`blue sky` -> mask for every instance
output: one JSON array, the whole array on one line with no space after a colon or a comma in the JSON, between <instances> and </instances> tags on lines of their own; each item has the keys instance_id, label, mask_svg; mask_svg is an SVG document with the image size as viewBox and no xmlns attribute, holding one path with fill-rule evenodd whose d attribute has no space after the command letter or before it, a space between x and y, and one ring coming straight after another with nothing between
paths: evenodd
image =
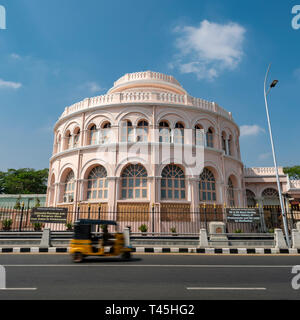
<instances>
[{"instance_id":1,"label":"blue sky","mask_svg":"<svg viewBox=\"0 0 300 320\"><path fill-rule=\"evenodd\" d=\"M232 112L235 120L242 128L242 135L240 139L243 163L247 166L273 166L263 98L263 81L267 66L272 61L270 79L279 79L279 83L269 96L270 112L277 155L279 164L284 166L300 164L299 131L300 123L299 92L300 86L300 31L292 28L292 7L300 2L283 0L274 1L206 0L181 1L177 0L116 0L112 1L92 0L0 0L0 4L6 8L7 29L0 32L0 169L30 167L38 169L47 167L52 150L53 139L52 128L65 107L87 97L103 94L112 86L114 81L125 73L148 70L157 71L173 75L191 95L216 102L225 109Z\"/></svg>"}]
</instances>

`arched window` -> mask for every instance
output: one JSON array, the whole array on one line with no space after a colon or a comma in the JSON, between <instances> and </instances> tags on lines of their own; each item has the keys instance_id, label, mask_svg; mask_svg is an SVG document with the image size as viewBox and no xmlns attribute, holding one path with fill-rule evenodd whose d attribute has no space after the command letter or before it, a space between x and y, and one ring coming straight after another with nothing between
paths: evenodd
<instances>
[{"instance_id":1,"label":"arched window","mask_svg":"<svg viewBox=\"0 0 300 320\"><path fill-rule=\"evenodd\" d=\"M248 207L252 207L256 206L255 194L250 190L246 189L247 205Z\"/></svg>"},{"instance_id":2,"label":"arched window","mask_svg":"<svg viewBox=\"0 0 300 320\"><path fill-rule=\"evenodd\" d=\"M71 203L74 201L74 197L75 183L74 175L73 171L70 171L65 180L64 187L64 191L63 202L66 203Z\"/></svg>"},{"instance_id":3,"label":"arched window","mask_svg":"<svg viewBox=\"0 0 300 320\"><path fill-rule=\"evenodd\" d=\"M96 125L92 125L90 129L89 130L89 144L92 145L96 145L97 143L97 130Z\"/></svg>"},{"instance_id":4,"label":"arched window","mask_svg":"<svg viewBox=\"0 0 300 320\"><path fill-rule=\"evenodd\" d=\"M49 191L49 203L50 205L54 205L55 188L55 176L56 175L52 174L50 182Z\"/></svg>"},{"instance_id":5,"label":"arched window","mask_svg":"<svg viewBox=\"0 0 300 320\"><path fill-rule=\"evenodd\" d=\"M123 171L121 175L121 199L132 199L147 198L147 171L142 165L138 164L129 164Z\"/></svg>"},{"instance_id":6,"label":"arched window","mask_svg":"<svg viewBox=\"0 0 300 320\"><path fill-rule=\"evenodd\" d=\"M148 141L148 122L144 120L140 121L139 120L137 127L137 142L144 142Z\"/></svg>"},{"instance_id":7,"label":"arched window","mask_svg":"<svg viewBox=\"0 0 300 320\"><path fill-rule=\"evenodd\" d=\"M121 126L121 141L124 142L133 142L134 140L134 132L132 124L132 122L128 120L124 121L122 121Z\"/></svg>"},{"instance_id":8,"label":"arched window","mask_svg":"<svg viewBox=\"0 0 300 320\"><path fill-rule=\"evenodd\" d=\"M89 174L88 178L87 197L88 200L105 199L107 199L108 193L108 186L107 173L106 169L102 166L98 166L94 168L93 168Z\"/></svg>"},{"instance_id":9,"label":"arched window","mask_svg":"<svg viewBox=\"0 0 300 320\"><path fill-rule=\"evenodd\" d=\"M221 136L222 142L222 149L225 153L226 154L227 154L226 141L226 133L224 132L222 132L222 138Z\"/></svg>"},{"instance_id":10,"label":"arched window","mask_svg":"<svg viewBox=\"0 0 300 320\"><path fill-rule=\"evenodd\" d=\"M204 147L204 140L203 131L203 127L201 125L197 124L197 126L196 124L194 129L195 139L195 144L198 145L203 145Z\"/></svg>"},{"instance_id":11,"label":"arched window","mask_svg":"<svg viewBox=\"0 0 300 320\"><path fill-rule=\"evenodd\" d=\"M232 155L232 146L233 148L232 143L232 136L230 135L228 139L228 153L231 157Z\"/></svg>"},{"instance_id":12,"label":"arched window","mask_svg":"<svg viewBox=\"0 0 300 320\"><path fill-rule=\"evenodd\" d=\"M111 123L107 122L102 126L101 133L101 143L104 144L108 143L110 138Z\"/></svg>"},{"instance_id":13,"label":"arched window","mask_svg":"<svg viewBox=\"0 0 300 320\"><path fill-rule=\"evenodd\" d=\"M179 123L176 123L173 136L173 142L179 144L183 144L184 142L184 125L182 123L178 122Z\"/></svg>"},{"instance_id":14,"label":"arched window","mask_svg":"<svg viewBox=\"0 0 300 320\"><path fill-rule=\"evenodd\" d=\"M186 198L185 179L184 171L178 166L173 164L170 164L165 167L162 172L161 187L161 199L174 200L182 200Z\"/></svg>"},{"instance_id":15,"label":"arched window","mask_svg":"<svg viewBox=\"0 0 300 320\"><path fill-rule=\"evenodd\" d=\"M279 195L277 190L273 188L266 188L262 193L263 200L263 204L266 205L278 205L280 204Z\"/></svg>"},{"instance_id":16,"label":"arched window","mask_svg":"<svg viewBox=\"0 0 300 320\"><path fill-rule=\"evenodd\" d=\"M263 191L262 195L263 197L270 198L278 198L279 196L278 192L276 192L278 191L272 188L267 188Z\"/></svg>"},{"instance_id":17,"label":"arched window","mask_svg":"<svg viewBox=\"0 0 300 320\"><path fill-rule=\"evenodd\" d=\"M171 138L169 124L165 121L161 121L159 124L159 142L163 142L170 143L170 140Z\"/></svg>"},{"instance_id":18,"label":"arched window","mask_svg":"<svg viewBox=\"0 0 300 320\"><path fill-rule=\"evenodd\" d=\"M74 132L74 136L73 147L75 148L79 147L80 131L80 130L78 127Z\"/></svg>"},{"instance_id":19,"label":"arched window","mask_svg":"<svg viewBox=\"0 0 300 320\"><path fill-rule=\"evenodd\" d=\"M234 187L231 178L228 178L228 203L230 207L234 207L235 205L235 204Z\"/></svg>"},{"instance_id":20,"label":"arched window","mask_svg":"<svg viewBox=\"0 0 300 320\"><path fill-rule=\"evenodd\" d=\"M205 168L204 169L200 176L199 187L199 200L202 201L216 201L216 185L215 178L213 174L209 169Z\"/></svg>"},{"instance_id":21,"label":"arched window","mask_svg":"<svg viewBox=\"0 0 300 320\"><path fill-rule=\"evenodd\" d=\"M206 146L209 147L213 148L214 147L213 138L213 129L211 128L209 128L206 133Z\"/></svg>"},{"instance_id":22,"label":"arched window","mask_svg":"<svg viewBox=\"0 0 300 320\"><path fill-rule=\"evenodd\" d=\"M72 148L72 136L69 130L66 134L65 139L66 143L65 144L65 149L67 149L67 150Z\"/></svg>"}]
</instances>

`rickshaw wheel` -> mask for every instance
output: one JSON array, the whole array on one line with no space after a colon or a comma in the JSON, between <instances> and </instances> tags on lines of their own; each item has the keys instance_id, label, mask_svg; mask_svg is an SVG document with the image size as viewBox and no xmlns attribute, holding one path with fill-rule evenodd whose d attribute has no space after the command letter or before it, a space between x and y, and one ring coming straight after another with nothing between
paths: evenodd
<instances>
[{"instance_id":1,"label":"rickshaw wheel","mask_svg":"<svg viewBox=\"0 0 300 320\"><path fill-rule=\"evenodd\" d=\"M73 257L73 262L78 263L82 262L83 260L83 256L81 252L76 252L74 253L72 259Z\"/></svg>"},{"instance_id":2,"label":"rickshaw wheel","mask_svg":"<svg viewBox=\"0 0 300 320\"><path fill-rule=\"evenodd\" d=\"M129 252L123 252L121 258L122 256L122 259L126 260L130 260L131 256L131 253Z\"/></svg>"}]
</instances>

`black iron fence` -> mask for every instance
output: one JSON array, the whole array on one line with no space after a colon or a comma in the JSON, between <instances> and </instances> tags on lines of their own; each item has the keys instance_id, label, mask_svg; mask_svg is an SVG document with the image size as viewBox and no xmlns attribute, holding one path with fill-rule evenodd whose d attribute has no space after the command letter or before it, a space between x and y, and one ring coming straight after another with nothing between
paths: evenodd
<instances>
[{"instance_id":1,"label":"black iron fence","mask_svg":"<svg viewBox=\"0 0 300 320\"><path fill-rule=\"evenodd\" d=\"M78 206L77 210L68 212L66 223L32 223L30 219L31 209L22 208L18 209L5 207L0 209L0 231L40 231L46 227L54 231L72 231L74 223L77 219L95 219L112 220L117 221L118 225L116 230L109 231L121 231L126 227L130 227L132 233L149 235L154 234L185 235L198 235L200 229L205 228L209 233L209 223L213 221L217 221L225 223L227 233L258 233L271 232L276 228L283 228L281 212L279 206L266 206L258 211L262 217L259 221L248 223L228 221L225 208L213 206L201 207L197 212L164 211L160 212L156 210L146 210L142 211L137 210L117 212L92 208L82 211ZM294 228L297 222L300 221L300 211L291 210L287 215L288 225L290 230Z\"/></svg>"}]
</instances>

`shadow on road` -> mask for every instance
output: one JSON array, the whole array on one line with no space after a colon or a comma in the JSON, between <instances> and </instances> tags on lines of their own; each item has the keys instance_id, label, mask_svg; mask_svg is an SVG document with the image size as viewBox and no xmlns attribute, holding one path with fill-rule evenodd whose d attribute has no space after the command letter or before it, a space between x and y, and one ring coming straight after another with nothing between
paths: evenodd
<instances>
[{"instance_id":1,"label":"shadow on road","mask_svg":"<svg viewBox=\"0 0 300 320\"><path fill-rule=\"evenodd\" d=\"M139 258L132 258L128 260L129 259L124 259L116 257L85 257L82 263L101 263L118 262L122 262L127 263L140 261L143 259Z\"/></svg>"}]
</instances>

